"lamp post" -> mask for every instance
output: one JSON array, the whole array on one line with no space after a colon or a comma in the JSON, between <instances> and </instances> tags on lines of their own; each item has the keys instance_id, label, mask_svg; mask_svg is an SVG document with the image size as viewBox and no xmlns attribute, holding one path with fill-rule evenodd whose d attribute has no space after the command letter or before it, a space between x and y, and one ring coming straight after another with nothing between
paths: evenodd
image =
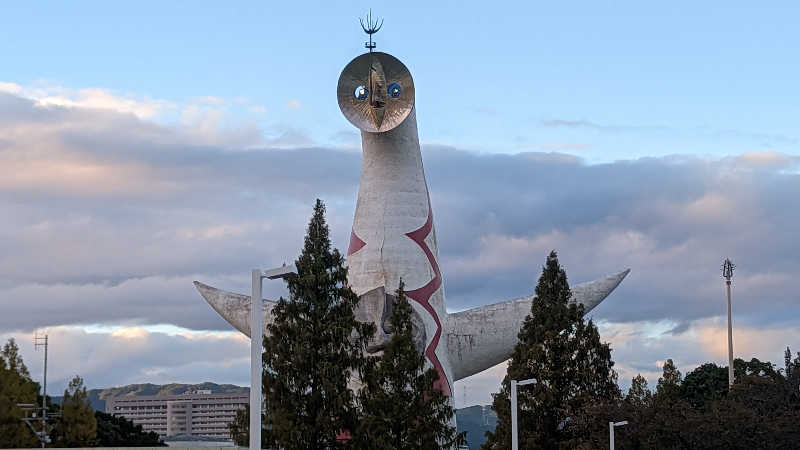
<instances>
[{"instance_id":1,"label":"lamp post","mask_svg":"<svg viewBox=\"0 0 800 450\"><path fill-rule=\"evenodd\" d=\"M614 430L615 427L620 426L627 425L629 421L621 421L619 422L609 422L610 440L610 450L614 450L615 445Z\"/></svg>"},{"instance_id":2,"label":"lamp post","mask_svg":"<svg viewBox=\"0 0 800 450\"><path fill-rule=\"evenodd\" d=\"M260 450L261 444L262 375L262 349L263 323L262 280L266 278L271 279L284 278L297 272L295 265L284 266L265 271L258 269L252 269L251 321L251 379L250 402L250 420L249 449L254 450Z\"/></svg>"},{"instance_id":3,"label":"lamp post","mask_svg":"<svg viewBox=\"0 0 800 450\"><path fill-rule=\"evenodd\" d=\"M729 387L734 384L733 352L732 331L732 314L731 291L731 281L735 267L735 266L730 259L726 258L723 264L723 276L726 280L727 290L728 322L728 348L729 366L728 370L729 380Z\"/></svg>"},{"instance_id":4,"label":"lamp post","mask_svg":"<svg viewBox=\"0 0 800 450\"><path fill-rule=\"evenodd\" d=\"M537 379L529 379L525 380L511 380L511 411L512 433L512 450L518 450L518 423L517 414L518 410L517 399L517 390L518 386L522 386L530 384L537 383Z\"/></svg>"}]
</instances>

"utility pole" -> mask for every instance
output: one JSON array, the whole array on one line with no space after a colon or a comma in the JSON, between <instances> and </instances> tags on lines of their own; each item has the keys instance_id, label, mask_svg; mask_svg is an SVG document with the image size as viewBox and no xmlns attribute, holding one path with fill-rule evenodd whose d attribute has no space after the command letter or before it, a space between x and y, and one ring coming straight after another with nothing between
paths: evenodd
<instances>
[{"instance_id":1,"label":"utility pole","mask_svg":"<svg viewBox=\"0 0 800 450\"><path fill-rule=\"evenodd\" d=\"M41 336L37 333L34 337L35 350L44 346L43 389L42 396L41 429L41 448L45 448L45 445L48 438L46 430L47 412L46 400L47 376L48 343L48 334Z\"/></svg>"},{"instance_id":2,"label":"utility pole","mask_svg":"<svg viewBox=\"0 0 800 450\"><path fill-rule=\"evenodd\" d=\"M726 258L723 264L723 276L726 280L727 291L728 331L728 352L729 366L728 370L729 380L729 387L734 384L733 350L732 329L732 313L731 290L731 282L735 266L730 259Z\"/></svg>"}]
</instances>

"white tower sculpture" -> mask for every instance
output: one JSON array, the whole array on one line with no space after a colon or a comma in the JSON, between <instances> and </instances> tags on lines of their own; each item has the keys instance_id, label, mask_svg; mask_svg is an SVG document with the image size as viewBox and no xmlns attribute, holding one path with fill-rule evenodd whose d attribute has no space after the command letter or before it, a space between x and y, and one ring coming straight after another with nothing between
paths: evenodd
<instances>
[{"instance_id":1,"label":"white tower sculpture","mask_svg":"<svg viewBox=\"0 0 800 450\"><path fill-rule=\"evenodd\" d=\"M347 255L348 285L361 297L358 315L359 320L375 322L378 332L370 351L379 352L392 336L387 327L393 295L402 279L414 310L415 338L428 363L438 371L440 377L437 387L453 399L453 382L489 368L509 358L517 341L517 336L525 316L531 312L532 295L452 314L447 313L433 211L424 172L417 129L414 82L409 71L403 63L388 53L369 52L358 56L347 65L340 76L337 92L339 105L346 118L361 131L363 156L362 176ZM248 317L252 300L247 296L225 292L195 281L196 287L213 308L241 332L250 335ZM602 279L572 287L573 301L583 304L587 312L593 309L619 284L630 270L625 270ZM265 326L272 322L271 312L274 302L260 299L257 303L263 309Z\"/></svg>"}]
</instances>

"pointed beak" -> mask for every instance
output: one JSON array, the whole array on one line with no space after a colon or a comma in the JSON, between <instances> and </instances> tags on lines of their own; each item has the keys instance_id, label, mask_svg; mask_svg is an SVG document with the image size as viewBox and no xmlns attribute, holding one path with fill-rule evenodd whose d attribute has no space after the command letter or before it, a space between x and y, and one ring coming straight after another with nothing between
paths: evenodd
<instances>
[{"instance_id":1,"label":"pointed beak","mask_svg":"<svg viewBox=\"0 0 800 450\"><path fill-rule=\"evenodd\" d=\"M374 59L370 68L369 79L369 118L376 129L379 129L385 117L385 106L388 99L388 95L385 74L382 66L378 60Z\"/></svg>"}]
</instances>

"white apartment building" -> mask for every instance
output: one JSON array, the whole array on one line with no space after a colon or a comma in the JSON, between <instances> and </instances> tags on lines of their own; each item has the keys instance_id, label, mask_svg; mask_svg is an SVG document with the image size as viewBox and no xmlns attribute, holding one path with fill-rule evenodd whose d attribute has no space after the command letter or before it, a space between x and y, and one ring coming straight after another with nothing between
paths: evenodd
<instances>
[{"instance_id":1,"label":"white apartment building","mask_svg":"<svg viewBox=\"0 0 800 450\"><path fill-rule=\"evenodd\" d=\"M212 394L210 390L198 390L179 395L157 396L125 396L108 399L106 403L106 412L118 416L122 416L142 426L144 431L152 431L163 437L182 435L198 436L230 440L228 425L234 420L237 410L247 408L249 401L249 394Z\"/></svg>"}]
</instances>

